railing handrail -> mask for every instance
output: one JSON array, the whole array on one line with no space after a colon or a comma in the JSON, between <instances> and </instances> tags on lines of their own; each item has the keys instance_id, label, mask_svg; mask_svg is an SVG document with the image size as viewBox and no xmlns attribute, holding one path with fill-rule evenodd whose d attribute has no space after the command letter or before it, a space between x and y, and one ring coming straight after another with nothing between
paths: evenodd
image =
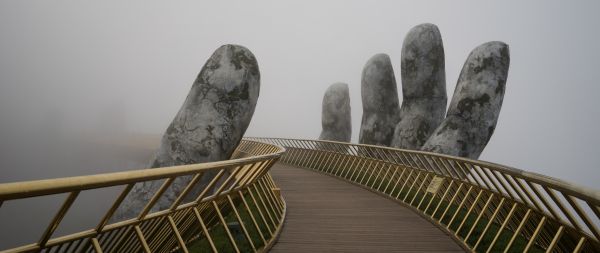
<instances>
[{"instance_id":1,"label":"railing handrail","mask_svg":"<svg viewBox=\"0 0 600 253\"><path fill-rule=\"evenodd\" d=\"M315 141L325 143L348 145L400 151L405 153L420 154L444 158L450 160L465 162L480 166L491 167L499 171L527 178L537 183L541 183L551 185L568 191L568 192L581 198L588 198L595 201L600 206L600 190L584 186L573 182L534 172L520 169L509 166L482 160L477 160L426 151L414 150L389 147L366 144L349 143L343 142L324 140L314 140L291 138L269 137L248 137L247 140L260 139L295 140L296 141Z\"/></svg>"},{"instance_id":2,"label":"railing handrail","mask_svg":"<svg viewBox=\"0 0 600 253\"><path fill-rule=\"evenodd\" d=\"M147 168L128 171L96 174L80 176L66 177L5 183L0 184L0 200L9 200L69 192L75 190L85 190L104 187L108 187L136 182L152 180L168 177L174 177L198 173L199 172L219 169L225 167L234 166L252 162L274 158L280 156L286 149L280 146L280 150L274 153L249 157L220 161L167 167L155 168L151 169Z\"/></svg>"}]
</instances>

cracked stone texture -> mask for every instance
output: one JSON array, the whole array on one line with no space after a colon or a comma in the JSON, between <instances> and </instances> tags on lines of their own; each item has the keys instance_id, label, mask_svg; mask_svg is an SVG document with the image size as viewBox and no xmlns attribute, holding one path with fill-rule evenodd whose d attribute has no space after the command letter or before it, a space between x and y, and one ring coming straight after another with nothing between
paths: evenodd
<instances>
[{"instance_id":1,"label":"cracked stone texture","mask_svg":"<svg viewBox=\"0 0 600 253\"><path fill-rule=\"evenodd\" d=\"M421 24L411 29L404 39L401 58L401 71L403 98L400 114L400 122L395 126L394 135L391 143L392 147L407 149L420 149L444 118L446 110L447 96L446 97L445 63L443 44L439 29L434 24Z\"/></svg>"},{"instance_id":2,"label":"cracked stone texture","mask_svg":"<svg viewBox=\"0 0 600 253\"><path fill-rule=\"evenodd\" d=\"M378 54L369 59L364 68L362 73L361 88L363 111L362 121L359 136L359 143L385 146L389 146L393 137L394 129L399 120L399 104L397 88L393 70L389 56L385 54Z\"/></svg>"},{"instance_id":3,"label":"cracked stone texture","mask_svg":"<svg viewBox=\"0 0 600 253\"><path fill-rule=\"evenodd\" d=\"M477 159L485 147L493 133L498 119L504 95L510 60L508 45L502 42L488 42L477 47L471 52L462 69L446 118L422 147L422 150L470 158Z\"/></svg>"},{"instance_id":4,"label":"cracked stone texture","mask_svg":"<svg viewBox=\"0 0 600 253\"><path fill-rule=\"evenodd\" d=\"M231 155L239 143L251 120L259 96L260 82L260 75L258 65L254 56L247 48L237 45L224 45L217 49L205 64L196 79L184 103L162 137L161 144L150 166L152 168L217 161L229 159ZM161 185L163 181L151 181L136 184L121 206L120 210L115 217L121 219L134 217ZM168 207L176 198L190 180L192 176L178 177L152 210L162 210ZM215 173L206 173L196 186L187 196L195 196L209 180L213 178Z\"/></svg>"},{"instance_id":5,"label":"cracked stone texture","mask_svg":"<svg viewBox=\"0 0 600 253\"><path fill-rule=\"evenodd\" d=\"M351 112L349 92L349 86L345 83L334 83L328 87L323 98L322 111L322 131L319 137L319 140L326 140L344 142L350 142L352 130L351 127Z\"/></svg>"}]
</instances>

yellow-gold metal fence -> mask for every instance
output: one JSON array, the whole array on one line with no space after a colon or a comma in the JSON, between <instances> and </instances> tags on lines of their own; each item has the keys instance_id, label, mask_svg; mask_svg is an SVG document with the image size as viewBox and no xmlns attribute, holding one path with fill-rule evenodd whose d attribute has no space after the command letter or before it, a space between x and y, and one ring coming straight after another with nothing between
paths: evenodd
<instances>
[{"instance_id":1,"label":"yellow-gold metal fence","mask_svg":"<svg viewBox=\"0 0 600 253\"><path fill-rule=\"evenodd\" d=\"M466 250L480 252L600 252L600 231L598 227L600 216L600 192L539 174L524 171L497 164L426 152L326 141L271 138L248 138L254 140L271 143L285 147L287 151L279 162L320 171L358 185L397 201L420 214L454 238Z\"/></svg>"},{"instance_id":2,"label":"yellow-gold metal fence","mask_svg":"<svg viewBox=\"0 0 600 253\"><path fill-rule=\"evenodd\" d=\"M66 195L66 197L38 240L29 244L9 249L0 249L1 253L14 252L170 252L174 251L188 252L188 246L199 239L208 241L211 250L217 253L216 239L211 237L211 231L220 226L226 233L226 239L234 251L239 252L240 238L234 238L225 219L226 215L233 217L241 229L246 244L250 245L250 251L259 252L269 250L280 232L286 213L286 205L268 171L286 150L280 146L249 140L243 140L234 152L231 160L208 163L94 175L11 183L0 184L0 209L3 203L26 198L51 195ZM64 236L54 237L52 236L82 192L97 190L117 186L125 187L101 218L100 222L93 228ZM161 187L157 190L136 217L112 223L111 218L120 206L135 184L154 180L163 180ZM166 210L153 210L154 205L176 179L183 176L192 176L191 181ZM187 201L187 193L196 186L205 173L215 174L196 196L192 196L193 201ZM249 231L254 231L260 235L260 248L253 240ZM14 230L20 227L0 226L4 230ZM239 212L246 214L250 219L244 222Z\"/></svg>"}]
</instances>

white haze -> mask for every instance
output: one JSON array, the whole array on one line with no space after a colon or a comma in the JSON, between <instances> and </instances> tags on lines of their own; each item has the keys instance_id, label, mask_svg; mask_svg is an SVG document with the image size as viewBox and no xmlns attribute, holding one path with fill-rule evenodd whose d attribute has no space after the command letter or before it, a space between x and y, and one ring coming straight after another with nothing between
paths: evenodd
<instances>
[{"instance_id":1,"label":"white haze","mask_svg":"<svg viewBox=\"0 0 600 253\"><path fill-rule=\"evenodd\" d=\"M261 73L261 92L257 108L246 136L265 136L315 139L320 134L321 97L328 85L340 81L350 85L354 142L357 138L361 119L360 82L361 71L368 58L377 53L386 53L391 56L400 86L400 53L404 37L411 27L425 22L437 24L442 33L446 55L447 90L451 98L462 64L472 49L487 41L500 40L510 44L511 64L503 107L497 129L480 159L508 165L572 181L598 189L600 156L597 148L600 138L597 132L600 113L598 62L600 58L599 1L257 1L0 1L0 130L4 139L0 146L9 150L21 140L17 132L49 133L60 137L93 133L111 139L126 133L160 135L177 112L202 65L217 47L229 43L245 45L257 56ZM0 181L5 182L9 179L29 179L36 171L0 168ZM65 176L65 172L49 171L45 176ZM35 135L25 134L25 140Z\"/></svg>"}]
</instances>

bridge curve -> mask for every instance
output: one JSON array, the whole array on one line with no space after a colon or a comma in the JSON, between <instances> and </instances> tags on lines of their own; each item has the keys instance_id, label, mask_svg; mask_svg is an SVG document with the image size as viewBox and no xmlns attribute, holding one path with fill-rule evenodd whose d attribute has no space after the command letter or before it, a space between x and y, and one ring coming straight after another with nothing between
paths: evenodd
<instances>
[{"instance_id":1,"label":"bridge curve","mask_svg":"<svg viewBox=\"0 0 600 253\"><path fill-rule=\"evenodd\" d=\"M497 164L428 152L397 149L378 146L327 141L273 138L249 138L255 140L276 144L286 148L286 152L278 162L315 171L363 188L399 204L414 212L436 226L467 251L490 252L600 252L600 191L579 186L558 179ZM373 238L363 238L360 245L371 242ZM318 242L320 238L317 233L312 240ZM399 234L395 240L404 240ZM435 239L443 240L448 239L442 236Z\"/></svg>"},{"instance_id":2,"label":"bridge curve","mask_svg":"<svg viewBox=\"0 0 600 253\"><path fill-rule=\"evenodd\" d=\"M280 237L270 252L428 252L465 252L460 246L441 230L414 212L390 200L362 188L317 172L278 163L270 169L273 178L281 189L282 195L287 202L288 212Z\"/></svg>"}]
</instances>

